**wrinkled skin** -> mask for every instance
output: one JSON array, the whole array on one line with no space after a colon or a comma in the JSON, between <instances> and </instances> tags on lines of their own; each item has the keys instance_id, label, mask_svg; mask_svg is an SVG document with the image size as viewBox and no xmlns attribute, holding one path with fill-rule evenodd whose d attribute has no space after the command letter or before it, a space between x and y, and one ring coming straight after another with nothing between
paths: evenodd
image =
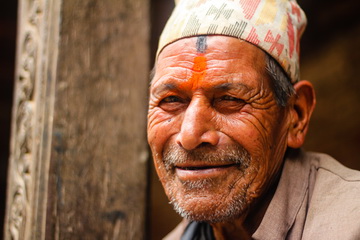
<instances>
[{"instance_id":1,"label":"wrinkled skin","mask_svg":"<svg viewBox=\"0 0 360 240\"><path fill-rule=\"evenodd\" d=\"M301 147L306 131L310 114L299 113L295 97L291 98L288 107L279 107L275 101L269 78L265 71L265 55L263 51L248 43L234 38L222 36L207 36L206 50L202 52L196 47L197 37L181 39L165 47L159 56L156 65L156 73L151 84L148 117L148 141L151 148L156 169L168 197L182 215L193 220L212 222L217 240L232 237L249 237L251 233L244 223L255 202L264 197L271 184L275 182L282 165L286 147ZM305 83L306 87L298 87L313 96L312 87ZM314 100L305 98L305 102L314 104ZM226 154L235 148L233 155Z\"/></svg>"}]
</instances>

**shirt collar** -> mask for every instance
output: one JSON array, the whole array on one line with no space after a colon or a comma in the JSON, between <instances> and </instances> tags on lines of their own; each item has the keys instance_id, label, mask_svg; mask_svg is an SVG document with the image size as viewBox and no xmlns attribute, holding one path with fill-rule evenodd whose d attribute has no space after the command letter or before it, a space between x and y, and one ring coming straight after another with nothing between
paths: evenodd
<instances>
[{"instance_id":1,"label":"shirt collar","mask_svg":"<svg viewBox=\"0 0 360 240\"><path fill-rule=\"evenodd\" d=\"M308 189L310 166L308 162L303 160L304 158L304 153L300 150L293 150L289 151L285 160L278 186L265 214L258 228L253 235L253 239L285 239L289 230L293 224L305 197Z\"/></svg>"}]
</instances>

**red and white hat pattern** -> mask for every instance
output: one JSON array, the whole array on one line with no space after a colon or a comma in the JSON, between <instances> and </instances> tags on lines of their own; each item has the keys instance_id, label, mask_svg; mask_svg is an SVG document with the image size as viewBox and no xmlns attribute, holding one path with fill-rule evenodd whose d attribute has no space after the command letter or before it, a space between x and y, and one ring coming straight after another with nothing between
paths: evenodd
<instances>
[{"instance_id":1,"label":"red and white hat pattern","mask_svg":"<svg viewBox=\"0 0 360 240\"><path fill-rule=\"evenodd\" d=\"M175 8L166 25L160 38L157 56L165 46L179 39L187 37L202 35L224 35L238 38L254 44L268 53L281 65L290 78L292 83L299 81L299 60L300 38L305 28L307 20L304 13L295 0L177 0Z\"/></svg>"}]
</instances>

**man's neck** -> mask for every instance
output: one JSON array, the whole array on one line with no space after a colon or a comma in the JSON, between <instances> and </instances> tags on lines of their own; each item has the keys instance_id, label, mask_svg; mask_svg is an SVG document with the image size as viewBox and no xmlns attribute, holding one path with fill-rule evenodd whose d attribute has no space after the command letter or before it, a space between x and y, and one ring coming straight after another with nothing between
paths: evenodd
<instances>
[{"instance_id":1,"label":"man's neck","mask_svg":"<svg viewBox=\"0 0 360 240\"><path fill-rule=\"evenodd\" d=\"M229 222L223 222L215 223L211 224L216 240L241 239L250 239L253 234L259 226L272 199L275 193L279 179L279 175L274 182L266 192L263 197L254 203L250 208L251 210L247 211L240 217Z\"/></svg>"}]
</instances>

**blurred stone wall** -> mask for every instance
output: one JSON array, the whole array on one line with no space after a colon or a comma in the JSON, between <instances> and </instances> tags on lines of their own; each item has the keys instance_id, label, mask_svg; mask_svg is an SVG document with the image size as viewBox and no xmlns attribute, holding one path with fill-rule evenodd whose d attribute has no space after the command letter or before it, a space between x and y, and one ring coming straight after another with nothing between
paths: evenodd
<instances>
[{"instance_id":1,"label":"blurred stone wall","mask_svg":"<svg viewBox=\"0 0 360 240\"><path fill-rule=\"evenodd\" d=\"M357 154L358 147L360 146L360 80L358 72L360 65L360 22L358 10L360 9L360 2L355 0L320 1L302 0L300 2L308 16L308 27L304 35L302 46L302 57L301 66L302 78L309 80L314 84L317 96L317 105L311 121L309 133L304 148L309 150L327 153L331 155L347 166L353 168L360 170L360 158Z\"/></svg>"}]
</instances>

